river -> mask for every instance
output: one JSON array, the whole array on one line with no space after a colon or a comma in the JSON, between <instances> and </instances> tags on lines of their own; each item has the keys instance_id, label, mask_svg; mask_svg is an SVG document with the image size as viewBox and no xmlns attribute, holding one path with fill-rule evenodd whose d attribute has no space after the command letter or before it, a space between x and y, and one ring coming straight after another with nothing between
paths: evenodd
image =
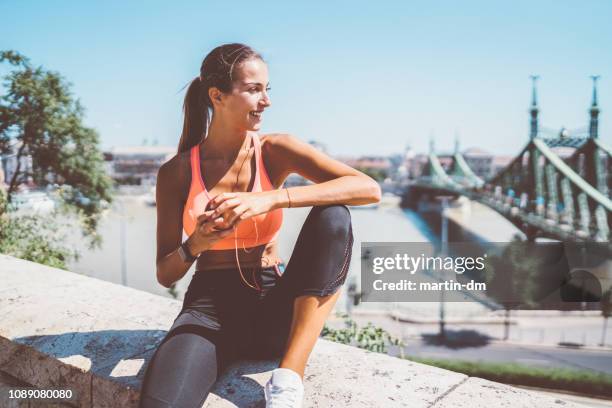
<instances>
[{"instance_id":1,"label":"river","mask_svg":"<svg viewBox=\"0 0 612 408\"><path fill-rule=\"evenodd\" d=\"M122 259L124 259L125 282L128 286L159 295L170 297L169 291L157 282L155 271L156 209L146 204L141 196L117 196L112 209L105 214L99 226L99 231L103 239L101 249L89 250L83 243L75 242L82 256L68 266L70 270L92 277L116 283L122 283ZM384 200L377 208L351 207L354 240L353 256L346 283L354 281L359 285L361 242L427 242L440 240L439 217L421 215L410 210L401 209L393 198ZM310 208L284 209L284 222L279 237L280 256L288 262L300 229ZM431 317L438 313L438 303L403 302L399 303L360 303L359 310L386 311L394 310L414 316ZM496 223L491 224L490 219L477 233L484 236L496 233L499 240L501 230L506 235L510 234L504 219L489 211L479 209L476 215L462 207L448 209L453 217L467 217L466 225L474 224L469 217L482 220L483 214L494 219ZM482 313L484 306L474 303L456 303L448 315L470 316ZM478 239L474 232L450 222L449 237L453 240L471 240ZM178 299L182 299L193 273L193 267L176 285ZM347 291L343 291L335 310L341 312L347 309Z\"/></svg>"}]
</instances>

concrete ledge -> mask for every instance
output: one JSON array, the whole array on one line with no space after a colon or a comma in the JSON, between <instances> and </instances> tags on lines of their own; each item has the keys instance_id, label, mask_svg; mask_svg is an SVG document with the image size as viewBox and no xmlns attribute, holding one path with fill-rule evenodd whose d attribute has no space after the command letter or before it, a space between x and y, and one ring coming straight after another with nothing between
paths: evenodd
<instances>
[{"instance_id":1,"label":"concrete ledge","mask_svg":"<svg viewBox=\"0 0 612 408\"><path fill-rule=\"evenodd\" d=\"M0 370L16 379L40 388L71 388L78 394L77 407L136 407L145 366L181 308L180 302L91 278L6 256L0 254ZM400 359L326 341L319 339L307 368L305 378L305 407L434 407L554 407L559 406L572 407L576 405L527 391ZM277 361L245 361L232 366L218 382L203 406L208 407L263 406L263 387ZM0 395L0 406L8 406L5 395Z\"/></svg>"}]
</instances>

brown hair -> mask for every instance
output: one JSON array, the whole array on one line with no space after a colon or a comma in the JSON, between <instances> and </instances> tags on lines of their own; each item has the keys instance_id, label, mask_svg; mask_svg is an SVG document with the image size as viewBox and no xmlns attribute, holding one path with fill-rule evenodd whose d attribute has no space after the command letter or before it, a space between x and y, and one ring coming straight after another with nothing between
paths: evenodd
<instances>
[{"instance_id":1,"label":"brown hair","mask_svg":"<svg viewBox=\"0 0 612 408\"><path fill-rule=\"evenodd\" d=\"M235 68L247 60L253 58L263 59L260 55L247 45L236 43L220 45L212 50L203 60L200 70L200 75L193 80L188 87L183 106L184 116L184 124L177 152L183 152L200 143L206 136L210 120L210 114L213 107L208 94L209 87L216 87L222 92L227 93L231 92L234 79L233 75Z\"/></svg>"}]
</instances>

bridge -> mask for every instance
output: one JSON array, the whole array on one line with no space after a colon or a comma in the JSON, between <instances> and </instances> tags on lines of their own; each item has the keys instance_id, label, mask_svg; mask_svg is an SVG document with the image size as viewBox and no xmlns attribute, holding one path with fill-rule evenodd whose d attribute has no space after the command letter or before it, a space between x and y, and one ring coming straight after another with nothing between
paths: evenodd
<instances>
[{"instance_id":1,"label":"bridge","mask_svg":"<svg viewBox=\"0 0 612 408\"><path fill-rule=\"evenodd\" d=\"M433 197L438 195L463 196L488 206L509 220L531 240L542 237L565 241L609 242L612 220L611 179L612 151L601 143L598 136L598 125L597 76L593 76L593 91L588 132L563 130L557 134L550 135L550 130L538 127L537 76L532 76L532 100L530 108L530 133L528 142L506 167L485 181L476 175L460 152L457 143L449 166L445 169L437 155L432 140L429 154L421 175L408 187L404 202L410 206L425 196ZM571 154L561 156L557 148L563 148Z\"/></svg>"}]
</instances>

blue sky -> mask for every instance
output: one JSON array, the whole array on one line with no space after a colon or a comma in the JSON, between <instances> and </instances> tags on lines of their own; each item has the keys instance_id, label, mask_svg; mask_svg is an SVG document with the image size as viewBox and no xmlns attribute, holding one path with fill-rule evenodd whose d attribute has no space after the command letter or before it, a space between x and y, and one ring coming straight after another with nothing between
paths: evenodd
<instances>
[{"instance_id":1,"label":"blue sky","mask_svg":"<svg viewBox=\"0 0 612 408\"><path fill-rule=\"evenodd\" d=\"M197 74L203 56L219 43L244 42L260 51L269 64L272 105L264 120L263 132L288 132L308 141L312 139L325 143L332 155L385 154L401 151L408 143L418 151L426 151L432 133L440 150L451 150L457 132L463 147L475 146L500 154L516 154L528 138L529 74L540 74L539 93L541 123L552 128L586 126L591 95L590 74L600 74L600 137L612 146L612 6L612 1L502 1L368 2L363 1L299 2L186 1L180 2L56 2L4 0L0 2L0 49L15 49L27 55L32 62L60 72L73 84L73 91L87 109L86 123L99 131L104 147L141 144L145 138L163 145L177 145L181 127L182 87Z\"/></svg>"}]
</instances>

